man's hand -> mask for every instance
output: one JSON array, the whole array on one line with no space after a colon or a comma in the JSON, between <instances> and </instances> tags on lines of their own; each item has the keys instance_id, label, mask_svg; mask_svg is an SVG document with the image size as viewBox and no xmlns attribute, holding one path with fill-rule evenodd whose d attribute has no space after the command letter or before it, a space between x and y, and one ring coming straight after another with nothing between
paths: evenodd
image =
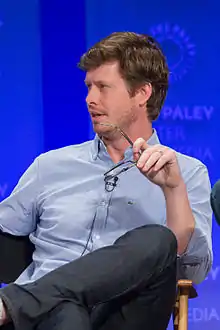
<instances>
[{"instance_id":1,"label":"man's hand","mask_svg":"<svg viewBox=\"0 0 220 330\"><path fill-rule=\"evenodd\" d=\"M183 181L180 171L175 151L169 148L162 145L157 145L149 146L143 138L139 138L134 142L133 149L134 158L137 162L137 166L141 173L147 177L150 181L158 185L162 188L177 188Z\"/></svg>"}]
</instances>

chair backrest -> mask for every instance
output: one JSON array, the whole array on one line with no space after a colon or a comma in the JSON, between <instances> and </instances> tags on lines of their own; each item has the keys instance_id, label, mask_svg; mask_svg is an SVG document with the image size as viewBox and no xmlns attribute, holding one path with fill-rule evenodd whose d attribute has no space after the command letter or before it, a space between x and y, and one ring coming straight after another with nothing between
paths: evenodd
<instances>
[{"instance_id":1,"label":"chair backrest","mask_svg":"<svg viewBox=\"0 0 220 330\"><path fill-rule=\"evenodd\" d=\"M4 233L0 231L0 283L5 283L7 284L16 280L16 279L22 272L32 261L32 255L34 250L34 246L30 241L28 236L16 236Z\"/></svg>"},{"instance_id":2,"label":"chair backrest","mask_svg":"<svg viewBox=\"0 0 220 330\"><path fill-rule=\"evenodd\" d=\"M219 226L220 224L220 180L218 180L213 187L211 192L211 196L210 199L213 212L216 220Z\"/></svg>"}]
</instances>

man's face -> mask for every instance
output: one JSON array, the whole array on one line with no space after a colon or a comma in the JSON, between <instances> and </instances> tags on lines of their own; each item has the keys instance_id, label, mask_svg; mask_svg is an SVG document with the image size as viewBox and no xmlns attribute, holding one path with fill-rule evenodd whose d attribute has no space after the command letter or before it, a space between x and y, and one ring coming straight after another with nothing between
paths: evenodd
<instances>
[{"instance_id":1,"label":"man's face","mask_svg":"<svg viewBox=\"0 0 220 330\"><path fill-rule=\"evenodd\" d=\"M136 121L138 113L135 97L131 97L128 92L128 88L124 80L120 75L117 62L111 62L113 63L104 64L93 70L88 71L86 75L85 82L88 88L88 93L86 99L87 104L93 125L94 131L99 134L104 135L113 130L111 128L99 125L99 123L109 123L114 124L125 130L133 123Z\"/></svg>"}]
</instances>

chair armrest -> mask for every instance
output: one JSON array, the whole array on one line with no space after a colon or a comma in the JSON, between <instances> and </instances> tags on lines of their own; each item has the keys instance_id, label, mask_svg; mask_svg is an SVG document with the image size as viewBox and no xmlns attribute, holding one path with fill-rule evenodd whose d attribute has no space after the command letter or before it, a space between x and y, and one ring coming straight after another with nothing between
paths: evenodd
<instances>
[{"instance_id":1,"label":"chair armrest","mask_svg":"<svg viewBox=\"0 0 220 330\"><path fill-rule=\"evenodd\" d=\"M196 298L198 295L196 290L193 286L193 282L192 281L183 279L184 280L179 280L177 284L177 291L176 302L173 311L173 322L174 330L184 330L188 328L188 299L191 298Z\"/></svg>"},{"instance_id":2,"label":"chair armrest","mask_svg":"<svg viewBox=\"0 0 220 330\"><path fill-rule=\"evenodd\" d=\"M198 294L194 286L193 287L193 282L191 280L187 280L183 279L185 280L179 280L178 283L178 289L181 295L182 294L187 294L190 299L195 298L199 295Z\"/></svg>"}]
</instances>

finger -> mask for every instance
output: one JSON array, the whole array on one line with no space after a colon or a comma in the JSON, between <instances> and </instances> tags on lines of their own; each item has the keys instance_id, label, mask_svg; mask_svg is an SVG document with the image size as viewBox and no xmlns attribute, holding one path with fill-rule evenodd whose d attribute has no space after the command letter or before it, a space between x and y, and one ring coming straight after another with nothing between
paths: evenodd
<instances>
[{"instance_id":1,"label":"finger","mask_svg":"<svg viewBox=\"0 0 220 330\"><path fill-rule=\"evenodd\" d=\"M140 156L140 151L145 151L143 150L147 149L148 146L146 142L143 138L139 138L134 142L133 147L133 151L134 155L138 155L139 154Z\"/></svg>"},{"instance_id":2,"label":"finger","mask_svg":"<svg viewBox=\"0 0 220 330\"><path fill-rule=\"evenodd\" d=\"M140 169L144 167L148 160L155 151L151 148L147 148L149 149L146 149L142 152L141 157L140 155L137 163L137 167Z\"/></svg>"},{"instance_id":3,"label":"finger","mask_svg":"<svg viewBox=\"0 0 220 330\"><path fill-rule=\"evenodd\" d=\"M158 160L154 167L154 170L157 171L161 170L164 166L172 161L172 157L171 159L170 154L169 152L164 154L158 159Z\"/></svg>"},{"instance_id":4,"label":"finger","mask_svg":"<svg viewBox=\"0 0 220 330\"><path fill-rule=\"evenodd\" d=\"M160 145L156 144L158 145L148 146L147 145L147 149L145 149L143 153L144 153L144 157L140 157L139 155L138 162L138 167L143 167L143 166L146 162L152 153L156 152L160 154L160 157L162 153L166 152L167 148L165 147L161 147L161 145Z\"/></svg>"},{"instance_id":5,"label":"finger","mask_svg":"<svg viewBox=\"0 0 220 330\"><path fill-rule=\"evenodd\" d=\"M155 165L159 160L161 157L161 153L157 152L159 151L155 151L149 156L148 160L147 160L142 168L142 172L146 173L150 171Z\"/></svg>"}]
</instances>

